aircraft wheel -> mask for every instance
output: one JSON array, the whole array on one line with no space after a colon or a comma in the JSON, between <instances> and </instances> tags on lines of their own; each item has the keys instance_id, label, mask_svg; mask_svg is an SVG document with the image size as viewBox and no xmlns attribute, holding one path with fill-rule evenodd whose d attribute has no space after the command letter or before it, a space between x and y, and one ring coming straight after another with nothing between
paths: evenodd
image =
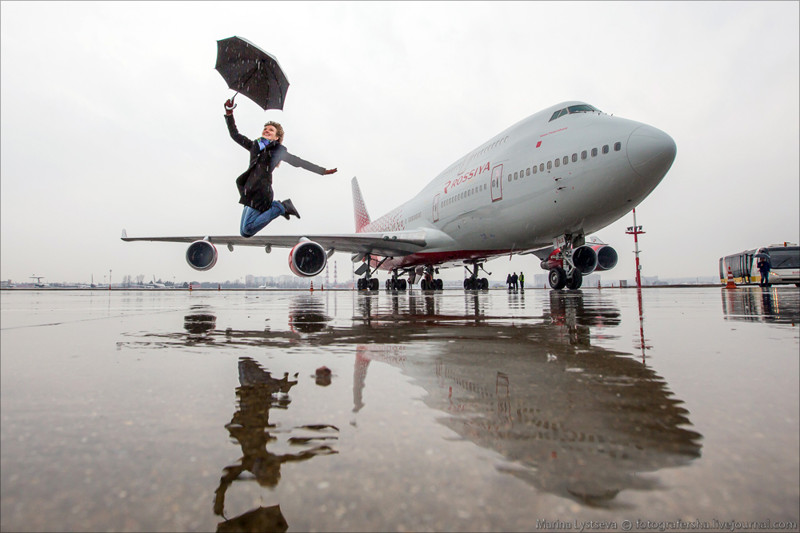
<instances>
[{"instance_id":1,"label":"aircraft wheel","mask_svg":"<svg viewBox=\"0 0 800 533\"><path fill-rule=\"evenodd\" d=\"M583 276L576 271L573 276L573 277L568 279L566 284L568 289L572 290L576 290L580 288L582 284L582 280Z\"/></svg>"},{"instance_id":2,"label":"aircraft wheel","mask_svg":"<svg viewBox=\"0 0 800 533\"><path fill-rule=\"evenodd\" d=\"M425 291L430 290L429 284L427 280L423 278L420 282L420 286L421 290Z\"/></svg>"},{"instance_id":3,"label":"aircraft wheel","mask_svg":"<svg viewBox=\"0 0 800 533\"><path fill-rule=\"evenodd\" d=\"M479 281L479 288L482 290L488 290L489 286L489 282L487 278L481 278Z\"/></svg>"},{"instance_id":4,"label":"aircraft wheel","mask_svg":"<svg viewBox=\"0 0 800 533\"><path fill-rule=\"evenodd\" d=\"M373 291L375 291L379 290L379 281L377 278L373 278L369 280L369 289Z\"/></svg>"},{"instance_id":5,"label":"aircraft wheel","mask_svg":"<svg viewBox=\"0 0 800 533\"><path fill-rule=\"evenodd\" d=\"M407 287L407 285L406 280L402 279L399 279L398 282L398 290L403 291L405 291Z\"/></svg>"},{"instance_id":6,"label":"aircraft wheel","mask_svg":"<svg viewBox=\"0 0 800 533\"><path fill-rule=\"evenodd\" d=\"M557 267L550 270L548 278L549 283L552 289L558 290L563 288L566 286L567 280L565 270L559 267Z\"/></svg>"},{"instance_id":7,"label":"aircraft wheel","mask_svg":"<svg viewBox=\"0 0 800 533\"><path fill-rule=\"evenodd\" d=\"M362 278L358 278L357 283L357 289L360 290L364 290L365 288L365 280Z\"/></svg>"},{"instance_id":8,"label":"aircraft wheel","mask_svg":"<svg viewBox=\"0 0 800 533\"><path fill-rule=\"evenodd\" d=\"M475 289L474 284L474 280L471 278L465 278L463 284L465 290L473 290Z\"/></svg>"},{"instance_id":9,"label":"aircraft wheel","mask_svg":"<svg viewBox=\"0 0 800 533\"><path fill-rule=\"evenodd\" d=\"M437 290L443 290L443 280L439 279L434 279L436 280L433 280L434 289Z\"/></svg>"}]
</instances>

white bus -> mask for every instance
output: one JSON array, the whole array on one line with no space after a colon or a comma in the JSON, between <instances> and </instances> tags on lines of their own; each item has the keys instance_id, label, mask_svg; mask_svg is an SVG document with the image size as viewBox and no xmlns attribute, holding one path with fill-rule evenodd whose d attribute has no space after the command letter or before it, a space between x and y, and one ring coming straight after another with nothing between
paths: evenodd
<instances>
[{"instance_id":1,"label":"white bus","mask_svg":"<svg viewBox=\"0 0 800 533\"><path fill-rule=\"evenodd\" d=\"M719 258L719 267L720 279L723 284L727 284L728 267L730 267L735 284L758 284L761 280L761 275L757 266L758 261L755 255L760 252L769 254L771 266L768 280L769 284L794 284L800 288L800 245L784 242L786 243L766 246Z\"/></svg>"}]
</instances>

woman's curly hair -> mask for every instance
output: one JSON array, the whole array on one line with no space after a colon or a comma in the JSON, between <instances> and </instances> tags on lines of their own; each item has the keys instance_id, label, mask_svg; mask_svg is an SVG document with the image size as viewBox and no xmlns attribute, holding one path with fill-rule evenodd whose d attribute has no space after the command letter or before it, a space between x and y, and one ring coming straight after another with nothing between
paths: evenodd
<instances>
[{"instance_id":1,"label":"woman's curly hair","mask_svg":"<svg viewBox=\"0 0 800 533\"><path fill-rule=\"evenodd\" d=\"M284 130L280 124L276 122L272 121L265 123L264 127L271 126L275 127L277 134L277 141L282 144L284 137Z\"/></svg>"}]
</instances>

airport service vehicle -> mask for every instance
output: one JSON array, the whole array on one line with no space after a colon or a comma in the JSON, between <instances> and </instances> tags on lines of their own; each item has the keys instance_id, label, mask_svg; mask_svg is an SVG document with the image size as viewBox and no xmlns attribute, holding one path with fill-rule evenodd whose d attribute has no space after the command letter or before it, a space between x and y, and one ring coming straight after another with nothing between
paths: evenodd
<instances>
[{"instance_id":1,"label":"airport service vehicle","mask_svg":"<svg viewBox=\"0 0 800 533\"><path fill-rule=\"evenodd\" d=\"M147 237L129 237L123 229L122 241L189 242L185 258L192 268L203 271L215 266L218 256L216 245L226 245L231 252L235 246L261 246L268 252L274 248L289 248L289 269L299 276L314 276L321 273L333 252L350 252L353 263L362 263L357 270L359 290L377 290L379 286L375 273L380 269L390 272L386 287L400 291L419 277L422 290L442 289L442 280L434 278L440 267L463 266L469 275L464 279L464 289L488 289L488 280L478 274L487 260L512 254L535 254L549 273L550 285L556 289L581 287L582 277L596 270L614 268L618 254L607 244L587 242L586 236L609 225L633 209L654 190L669 170L677 153L674 140L664 132L646 124L606 114L584 102L568 101L537 112L484 142L446 168L411 199L374 221L369 217L356 177L352 181L356 233L292 235Z\"/></svg>"},{"instance_id":2,"label":"airport service vehicle","mask_svg":"<svg viewBox=\"0 0 800 533\"><path fill-rule=\"evenodd\" d=\"M794 284L800 288L800 246L793 243L784 242L783 244L775 244L745 251L719 258L719 267L720 279L723 284L727 284L728 268L730 268L734 283L746 285L751 284L760 284L761 276L757 266L758 261L756 255L761 252L769 254L771 266L769 274L769 284Z\"/></svg>"}]
</instances>

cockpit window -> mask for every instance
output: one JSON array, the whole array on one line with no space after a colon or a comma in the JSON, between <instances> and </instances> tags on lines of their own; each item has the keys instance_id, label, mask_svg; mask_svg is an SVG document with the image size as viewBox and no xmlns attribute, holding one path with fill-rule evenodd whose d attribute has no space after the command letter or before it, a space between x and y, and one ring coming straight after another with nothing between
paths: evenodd
<instances>
[{"instance_id":1,"label":"cockpit window","mask_svg":"<svg viewBox=\"0 0 800 533\"><path fill-rule=\"evenodd\" d=\"M552 121L558 118L567 114L579 113L592 112L598 112L599 110L587 104L578 104L557 111L552 114L550 121Z\"/></svg>"},{"instance_id":2,"label":"cockpit window","mask_svg":"<svg viewBox=\"0 0 800 533\"><path fill-rule=\"evenodd\" d=\"M550 121L554 120L568 113L567 108L565 108L554 112L554 113L551 118Z\"/></svg>"},{"instance_id":3,"label":"cockpit window","mask_svg":"<svg viewBox=\"0 0 800 533\"><path fill-rule=\"evenodd\" d=\"M570 114L574 113L587 112L593 112L598 111L590 105L582 104L578 105L570 106L567 108Z\"/></svg>"}]
</instances>

